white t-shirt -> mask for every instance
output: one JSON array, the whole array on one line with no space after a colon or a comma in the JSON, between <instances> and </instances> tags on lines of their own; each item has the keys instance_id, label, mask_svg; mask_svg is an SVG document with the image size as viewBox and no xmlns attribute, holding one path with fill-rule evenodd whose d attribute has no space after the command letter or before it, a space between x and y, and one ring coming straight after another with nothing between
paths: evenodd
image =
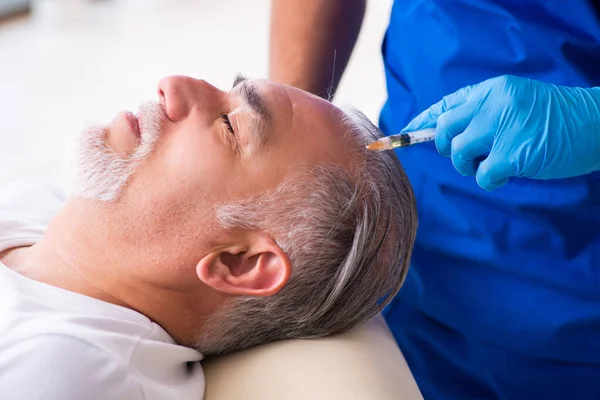
<instances>
[{"instance_id":1,"label":"white t-shirt","mask_svg":"<svg viewBox=\"0 0 600 400\"><path fill-rule=\"evenodd\" d=\"M204 376L200 364L201 354L194 350L180 346L159 326L140 313L86 296L34 281L18 274L0 262L0 400L139 400L202 400L204 393ZM10 248L34 244L42 235L51 218L64 201L64 194L50 186L22 186L10 189L0 189L0 252Z\"/></svg>"}]
</instances>

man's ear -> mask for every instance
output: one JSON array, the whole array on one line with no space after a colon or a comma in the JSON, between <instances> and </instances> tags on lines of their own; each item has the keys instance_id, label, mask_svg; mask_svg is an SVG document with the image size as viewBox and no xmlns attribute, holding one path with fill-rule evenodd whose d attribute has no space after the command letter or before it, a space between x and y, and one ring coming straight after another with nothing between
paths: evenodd
<instances>
[{"instance_id":1,"label":"man's ear","mask_svg":"<svg viewBox=\"0 0 600 400\"><path fill-rule=\"evenodd\" d=\"M291 274L291 263L287 255L272 238L265 234L253 232L241 241L247 244L227 246L214 250L201 259L196 268L197 274L200 280L207 285L219 291L235 295L268 296L277 293L288 281Z\"/></svg>"}]
</instances>

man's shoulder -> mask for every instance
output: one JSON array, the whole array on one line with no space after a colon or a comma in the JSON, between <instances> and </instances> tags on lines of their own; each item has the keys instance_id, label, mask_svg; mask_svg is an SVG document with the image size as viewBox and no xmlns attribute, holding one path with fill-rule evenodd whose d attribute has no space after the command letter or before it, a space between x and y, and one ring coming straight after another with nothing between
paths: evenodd
<instances>
[{"instance_id":1,"label":"man's shoulder","mask_svg":"<svg viewBox=\"0 0 600 400\"><path fill-rule=\"evenodd\" d=\"M66 197L65 193L57 186L41 182L21 182L0 186L0 248L3 241L34 238L38 238L42 235L50 221L64 202Z\"/></svg>"},{"instance_id":2,"label":"man's shoulder","mask_svg":"<svg viewBox=\"0 0 600 400\"><path fill-rule=\"evenodd\" d=\"M169 351L165 352L163 348L147 348L143 355L138 355L136 360L114 351L119 345L108 346L105 340L96 341L79 335L68 333L45 332L41 334L30 335L0 350L0 370L10 371L8 374L0 374L0 393L14 395L6 398L95 399L136 400L194 398L199 400L203 397L205 381L201 365L187 354L177 354L184 350L175 345L167 346ZM36 385L26 391L21 390L31 385ZM119 342L119 337L115 334L113 341Z\"/></svg>"},{"instance_id":3,"label":"man's shoulder","mask_svg":"<svg viewBox=\"0 0 600 400\"><path fill-rule=\"evenodd\" d=\"M92 393L78 391L86 388L111 393L98 398L107 399L155 399L194 398L201 399L204 382L200 365L191 372L186 364L199 359L195 351L167 342L166 333L157 325L145 320L133 312L89 298L34 284L22 293L24 298L34 299L36 290L43 294L47 292L66 295L58 297L46 296L17 306L15 313L5 312L4 331L0 322L0 371L11 369L9 375L0 374L0 393L18 390L18 385L25 385L29 382L35 382L43 387L49 385L52 396L46 394L45 388L38 398L36 392L18 398L96 399ZM83 386L74 386L70 392L73 381L81 382ZM42 381L36 377L44 373ZM61 311L61 303L66 310Z\"/></svg>"},{"instance_id":4,"label":"man's shoulder","mask_svg":"<svg viewBox=\"0 0 600 400\"><path fill-rule=\"evenodd\" d=\"M0 392L10 398L106 399L143 399L141 388L133 372L111 354L92 344L73 336L56 334L31 336L4 349L0 358L0 369L5 371L0 377Z\"/></svg>"}]
</instances>

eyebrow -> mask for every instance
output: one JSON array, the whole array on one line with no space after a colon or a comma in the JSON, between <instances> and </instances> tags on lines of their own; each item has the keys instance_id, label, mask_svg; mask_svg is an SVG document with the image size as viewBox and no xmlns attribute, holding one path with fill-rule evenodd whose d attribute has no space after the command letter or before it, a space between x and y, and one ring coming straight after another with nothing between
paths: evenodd
<instances>
[{"instance_id":1,"label":"eyebrow","mask_svg":"<svg viewBox=\"0 0 600 400\"><path fill-rule=\"evenodd\" d=\"M265 104L264 98L259 91L255 83L242 75L239 74L235 77L232 89L237 89L237 90L244 101L258 114L265 120L269 120L270 115Z\"/></svg>"},{"instance_id":2,"label":"eyebrow","mask_svg":"<svg viewBox=\"0 0 600 400\"><path fill-rule=\"evenodd\" d=\"M264 141L264 132L266 123L272 118L266 106L266 103L263 96L258 89L256 83L240 74L237 74L232 85L232 92L235 88L236 92L251 109L260 116L260 124L254 127L256 134L260 139L260 141Z\"/></svg>"}]
</instances>

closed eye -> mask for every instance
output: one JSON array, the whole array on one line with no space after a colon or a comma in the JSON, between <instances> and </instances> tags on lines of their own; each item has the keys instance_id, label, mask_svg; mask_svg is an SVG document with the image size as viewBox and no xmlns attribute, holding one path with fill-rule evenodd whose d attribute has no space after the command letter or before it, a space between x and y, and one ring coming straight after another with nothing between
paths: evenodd
<instances>
[{"instance_id":1,"label":"closed eye","mask_svg":"<svg viewBox=\"0 0 600 400\"><path fill-rule=\"evenodd\" d=\"M232 125L228 114L222 114L221 117L221 119L223 123L231 134L235 134L235 132Z\"/></svg>"}]
</instances>

